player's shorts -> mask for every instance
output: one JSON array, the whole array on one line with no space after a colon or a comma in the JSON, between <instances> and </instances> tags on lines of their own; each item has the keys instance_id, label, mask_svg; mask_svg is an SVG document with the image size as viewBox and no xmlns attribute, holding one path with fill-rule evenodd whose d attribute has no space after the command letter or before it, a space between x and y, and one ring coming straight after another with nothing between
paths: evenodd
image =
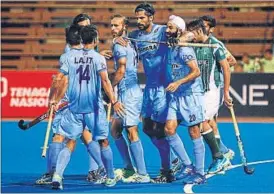
<instances>
[{"instance_id":1,"label":"player's shorts","mask_svg":"<svg viewBox=\"0 0 274 194\"><path fill-rule=\"evenodd\" d=\"M52 128L53 134L58 133L60 122L62 117L68 109L68 106L65 107L60 110L59 110L56 112L52 122Z\"/></svg>"},{"instance_id":2,"label":"player's shorts","mask_svg":"<svg viewBox=\"0 0 274 194\"><path fill-rule=\"evenodd\" d=\"M206 120L210 120L214 118L214 116L216 116L218 115L218 111L223 102L223 88L221 87L217 87L219 88L214 88L206 92L205 93L205 106L206 116Z\"/></svg>"},{"instance_id":3,"label":"player's shorts","mask_svg":"<svg viewBox=\"0 0 274 194\"><path fill-rule=\"evenodd\" d=\"M140 117L142 105L143 95L141 88L140 89L139 85L136 85L132 87L118 93L118 100L124 105L126 112L126 113L125 117L121 118L115 113L114 116L114 118L118 118L122 120L122 123L124 127L130 126L134 126L138 125L140 121L139 117Z\"/></svg>"},{"instance_id":4,"label":"player's shorts","mask_svg":"<svg viewBox=\"0 0 274 194\"><path fill-rule=\"evenodd\" d=\"M204 98L204 94L202 93L194 93L193 95L181 96L173 96L169 104L167 120L182 120L181 124L187 126L187 127L195 125L200 123L204 121L205 119L205 111Z\"/></svg>"},{"instance_id":5,"label":"player's shorts","mask_svg":"<svg viewBox=\"0 0 274 194\"><path fill-rule=\"evenodd\" d=\"M160 86L158 87L146 87L144 91L143 101L142 108L142 117L145 118L150 118L154 121L162 123L165 123L166 121L167 113L168 109L168 105L166 92L164 86Z\"/></svg>"}]
</instances>

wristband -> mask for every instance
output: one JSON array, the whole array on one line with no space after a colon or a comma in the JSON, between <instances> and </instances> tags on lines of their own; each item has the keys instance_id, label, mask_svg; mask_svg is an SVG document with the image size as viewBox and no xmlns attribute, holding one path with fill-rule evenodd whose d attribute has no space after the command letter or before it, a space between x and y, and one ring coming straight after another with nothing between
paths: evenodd
<instances>
[{"instance_id":1,"label":"wristband","mask_svg":"<svg viewBox=\"0 0 274 194\"><path fill-rule=\"evenodd\" d=\"M115 102L111 105L114 106L115 106L116 103L117 105L118 101Z\"/></svg>"}]
</instances>

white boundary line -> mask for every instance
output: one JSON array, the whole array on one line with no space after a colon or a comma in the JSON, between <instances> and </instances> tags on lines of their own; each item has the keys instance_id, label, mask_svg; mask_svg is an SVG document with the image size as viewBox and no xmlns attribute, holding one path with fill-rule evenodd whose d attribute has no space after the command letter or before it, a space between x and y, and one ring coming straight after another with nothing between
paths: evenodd
<instances>
[{"instance_id":1,"label":"white boundary line","mask_svg":"<svg viewBox=\"0 0 274 194\"><path fill-rule=\"evenodd\" d=\"M186 184L183 189L184 189L184 192L187 193L194 193L192 189L196 184ZM262 160L264 161L259 161L247 163L249 165L254 165L266 163L274 163L274 160ZM226 171L231 170L235 168L237 168L243 166L243 164L238 164L236 165L232 165L227 168ZM209 174L211 175L206 175L206 179L208 179L216 175L219 175L217 174Z\"/></svg>"}]
</instances>

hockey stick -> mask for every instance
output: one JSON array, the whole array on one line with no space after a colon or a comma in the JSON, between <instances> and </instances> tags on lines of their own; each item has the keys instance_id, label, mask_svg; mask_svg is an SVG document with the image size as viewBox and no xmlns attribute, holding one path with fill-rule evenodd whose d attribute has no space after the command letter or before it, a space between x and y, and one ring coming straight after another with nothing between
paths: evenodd
<instances>
[{"instance_id":1,"label":"hockey stick","mask_svg":"<svg viewBox=\"0 0 274 194\"><path fill-rule=\"evenodd\" d=\"M46 132L44 143L42 154L42 157L46 157L46 155L48 144L50 132L51 127L53 118L54 106L54 105L50 107L50 110L49 119Z\"/></svg>"},{"instance_id":2,"label":"hockey stick","mask_svg":"<svg viewBox=\"0 0 274 194\"><path fill-rule=\"evenodd\" d=\"M245 173L250 175L253 174L255 169L253 168L248 168L247 164L247 160L245 154L243 144L240 137L240 133L236 119L234 111L233 106L229 108L230 110L230 111L232 118L234 126L234 128L237 140L238 146L240 152L241 158L243 165Z\"/></svg>"},{"instance_id":3,"label":"hockey stick","mask_svg":"<svg viewBox=\"0 0 274 194\"><path fill-rule=\"evenodd\" d=\"M111 109L112 106L110 102L108 105L107 103L107 108L108 106L107 111L107 119L108 123L110 123Z\"/></svg>"},{"instance_id":4,"label":"hockey stick","mask_svg":"<svg viewBox=\"0 0 274 194\"><path fill-rule=\"evenodd\" d=\"M24 124L25 121L24 120L20 120L18 123L18 127L23 130L27 130L38 123L42 121L48 117L48 110L47 112L41 115L33 120L26 124ZM63 103L58 107L58 111L62 109L66 106L67 106L67 104L69 103L65 102Z\"/></svg>"},{"instance_id":5,"label":"hockey stick","mask_svg":"<svg viewBox=\"0 0 274 194\"><path fill-rule=\"evenodd\" d=\"M213 48L217 48L217 45L215 44L209 44L193 43L186 43L180 42L179 41L178 46L187 47L204 47ZM157 42L157 41L141 40L135 39L126 37L122 37L128 40L130 40L136 42L146 42L150 43L163 44L169 44L166 42L161 42L163 41Z\"/></svg>"}]
</instances>

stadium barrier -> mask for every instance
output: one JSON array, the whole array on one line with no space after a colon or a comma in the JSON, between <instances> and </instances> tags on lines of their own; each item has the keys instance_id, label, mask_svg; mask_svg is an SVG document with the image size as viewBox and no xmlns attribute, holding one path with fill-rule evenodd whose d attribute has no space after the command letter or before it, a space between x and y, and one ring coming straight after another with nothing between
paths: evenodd
<instances>
[{"instance_id":1,"label":"stadium barrier","mask_svg":"<svg viewBox=\"0 0 274 194\"><path fill-rule=\"evenodd\" d=\"M2 118L34 118L46 111L48 103L47 99L52 75L57 71L2 71L1 84L2 112ZM274 117L274 82L273 84L274 74L257 74L232 74L230 93L234 100L235 108L237 116L246 117ZM219 117L230 117L228 109L223 106L220 110ZM140 82L143 89L145 85L145 74L139 74Z\"/></svg>"}]
</instances>

